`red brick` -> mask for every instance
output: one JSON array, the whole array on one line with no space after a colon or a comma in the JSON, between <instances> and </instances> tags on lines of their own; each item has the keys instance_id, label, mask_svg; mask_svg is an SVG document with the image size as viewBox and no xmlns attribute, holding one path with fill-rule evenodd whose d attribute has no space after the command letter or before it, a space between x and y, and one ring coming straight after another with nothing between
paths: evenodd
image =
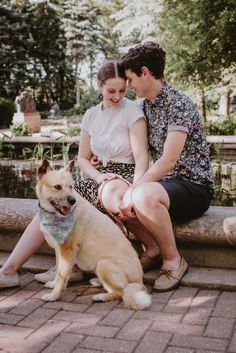
<instances>
[{"instance_id":1,"label":"red brick","mask_svg":"<svg viewBox=\"0 0 236 353\"><path fill-rule=\"evenodd\" d=\"M57 320L64 320L70 322L79 322L79 325L84 326L94 325L95 324L101 320L101 316L98 314L94 314L82 313L70 311L61 311L52 319Z\"/></svg>"},{"instance_id":2,"label":"red brick","mask_svg":"<svg viewBox=\"0 0 236 353\"><path fill-rule=\"evenodd\" d=\"M91 349L106 351L110 351L118 353L131 353L136 345L136 342L127 341L118 339L114 339L97 337L88 337L79 345L84 348Z\"/></svg>"},{"instance_id":3,"label":"red brick","mask_svg":"<svg viewBox=\"0 0 236 353\"><path fill-rule=\"evenodd\" d=\"M196 325L189 325L181 323L173 323L161 321L155 321L151 327L150 330L152 330L160 332L167 332L176 334L187 335L201 335L204 330L204 326Z\"/></svg>"},{"instance_id":4,"label":"red brick","mask_svg":"<svg viewBox=\"0 0 236 353\"><path fill-rule=\"evenodd\" d=\"M52 343L45 349L41 352L44 353L58 353L62 352L67 353L65 352L70 352L79 345L79 344L83 338L83 336L75 335L68 333L62 333L54 339Z\"/></svg>"},{"instance_id":5,"label":"red brick","mask_svg":"<svg viewBox=\"0 0 236 353\"><path fill-rule=\"evenodd\" d=\"M203 325L207 323L212 312L212 309L207 307L200 307L202 308L197 307L193 307L189 309L189 310L186 314L183 319L183 323Z\"/></svg>"},{"instance_id":6,"label":"red brick","mask_svg":"<svg viewBox=\"0 0 236 353\"><path fill-rule=\"evenodd\" d=\"M151 332L147 332L141 342L138 346L135 351L135 353L161 353L165 352L167 346L170 339L172 335L167 333L161 333Z\"/></svg>"},{"instance_id":7,"label":"red brick","mask_svg":"<svg viewBox=\"0 0 236 353\"><path fill-rule=\"evenodd\" d=\"M140 323L140 320L136 319L130 319L125 325L120 332L117 337L117 338L129 340L139 340L145 333L150 326L152 322L153 321L147 320L142 320L142 323Z\"/></svg>"},{"instance_id":8,"label":"red brick","mask_svg":"<svg viewBox=\"0 0 236 353\"><path fill-rule=\"evenodd\" d=\"M129 310L121 309L115 309L110 313L106 316L106 318L100 323L104 325L117 326L123 326L129 319L133 314L133 311Z\"/></svg>"},{"instance_id":9,"label":"red brick","mask_svg":"<svg viewBox=\"0 0 236 353\"><path fill-rule=\"evenodd\" d=\"M52 318L57 312L56 310L39 308L31 314L29 315L17 325L21 326L37 328L47 321L48 320Z\"/></svg>"},{"instance_id":10,"label":"red brick","mask_svg":"<svg viewBox=\"0 0 236 353\"><path fill-rule=\"evenodd\" d=\"M35 299L31 298L27 300L15 307L9 312L12 314L16 314L27 315L34 311L39 307L42 306L42 301Z\"/></svg>"},{"instance_id":11,"label":"red brick","mask_svg":"<svg viewBox=\"0 0 236 353\"><path fill-rule=\"evenodd\" d=\"M84 304L74 303L70 303L59 301L55 301L57 302L49 302L43 305L42 307L44 308L60 310L71 311L80 312L84 312L89 306L89 304Z\"/></svg>"},{"instance_id":12,"label":"red brick","mask_svg":"<svg viewBox=\"0 0 236 353\"><path fill-rule=\"evenodd\" d=\"M183 314L176 313L158 312L145 311L141 311L134 314L134 318L139 319L155 320L159 321L176 322L180 322L183 317Z\"/></svg>"},{"instance_id":13,"label":"red brick","mask_svg":"<svg viewBox=\"0 0 236 353\"><path fill-rule=\"evenodd\" d=\"M193 307L199 307L197 306L206 307L212 307L214 306L217 299L218 299L219 295L220 292L215 290L201 290L193 299L191 305Z\"/></svg>"},{"instance_id":14,"label":"red brick","mask_svg":"<svg viewBox=\"0 0 236 353\"><path fill-rule=\"evenodd\" d=\"M214 338L210 338L197 336L181 335L175 335L171 342L170 341L170 346L174 346L193 349L207 349L215 351L226 350L227 344L227 340L220 339Z\"/></svg>"},{"instance_id":15,"label":"red brick","mask_svg":"<svg viewBox=\"0 0 236 353\"><path fill-rule=\"evenodd\" d=\"M103 337L112 338L118 333L119 329L118 327L105 326L101 325L81 325L81 323L77 322L79 323L73 323L64 331L74 333L87 335L90 336L94 336Z\"/></svg>"},{"instance_id":16,"label":"red brick","mask_svg":"<svg viewBox=\"0 0 236 353\"><path fill-rule=\"evenodd\" d=\"M234 319L224 318L218 318L214 317L210 319L206 329L204 333L204 336L220 338L229 338L232 336L232 332L235 320Z\"/></svg>"}]
</instances>

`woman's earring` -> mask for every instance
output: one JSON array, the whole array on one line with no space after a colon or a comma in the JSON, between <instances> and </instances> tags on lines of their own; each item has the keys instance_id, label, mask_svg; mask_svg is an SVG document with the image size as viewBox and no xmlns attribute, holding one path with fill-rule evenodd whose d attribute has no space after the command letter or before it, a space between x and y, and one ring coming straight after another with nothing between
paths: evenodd
<instances>
[{"instance_id":1,"label":"woman's earring","mask_svg":"<svg viewBox=\"0 0 236 353\"><path fill-rule=\"evenodd\" d=\"M103 100L103 96L101 92L99 95L99 99L102 100Z\"/></svg>"}]
</instances>

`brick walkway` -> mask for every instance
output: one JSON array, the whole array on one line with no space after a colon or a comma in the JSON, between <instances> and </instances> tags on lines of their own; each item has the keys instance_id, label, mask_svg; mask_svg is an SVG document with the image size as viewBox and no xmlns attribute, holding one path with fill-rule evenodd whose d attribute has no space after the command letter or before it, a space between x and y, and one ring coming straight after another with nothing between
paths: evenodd
<instances>
[{"instance_id":1,"label":"brick walkway","mask_svg":"<svg viewBox=\"0 0 236 353\"><path fill-rule=\"evenodd\" d=\"M181 287L177 290L162 294L152 293L153 304L149 311L135 312L124 309L122 303L118 302L102 303L92 303L91 298L93 294L102 290L89 287L87 283L82 283L67 289L60 301L51 303L46 303L41 300L41 295L47 291L42 285L33 281L33 275L29 273L21 276L21 289L17 288L0 291L0 353L120 353L199 353L236 352L236 292L231 292L212 290L205 290L197 288Z\"/></svg>"}]
</instances>

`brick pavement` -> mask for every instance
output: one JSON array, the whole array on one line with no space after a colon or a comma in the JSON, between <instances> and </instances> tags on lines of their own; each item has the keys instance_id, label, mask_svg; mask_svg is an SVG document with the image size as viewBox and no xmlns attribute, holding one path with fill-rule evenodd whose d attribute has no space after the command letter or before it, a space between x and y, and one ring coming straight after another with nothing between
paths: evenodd
<instances>
[{"instance_id":1,"label":"brick pavement","mask_svg":"<svg viewBox=\"0 0 236 353\"><path fill-rule=\"evenodd\" d=\"M69 287L63 295L60 301L50 303L46 303L41 300L41 295L47 291L42 284L33 281L33 275L28 273L21 276L21 288L16 288L0 291L0 353L158 353L236 353L236 292L230 292L189 287L181 287L176 290L162 294L152 293L153 304L150 310L139 312L124 309L121 302L97 303L92 303L91 298L93 294L102 291L97 288L92 288L85 282Z\"/></svg>"}]
</instances>

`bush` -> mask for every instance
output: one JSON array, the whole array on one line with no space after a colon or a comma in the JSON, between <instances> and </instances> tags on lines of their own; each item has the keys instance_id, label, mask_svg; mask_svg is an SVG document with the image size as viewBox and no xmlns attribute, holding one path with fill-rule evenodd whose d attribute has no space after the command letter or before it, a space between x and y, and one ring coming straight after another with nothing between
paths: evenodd
<instances>
[{"instance_id":1,"label":"bush","mask_svg":"<svg viewBox=\"0 0 236 353\"><path fill-rule=\"evenodd\" d=\"M12 121L13 115L15 111L15 106L13 102L5 98L1 97L0 98L0 127L6 128L10 128L9 127Z\"/></svg>"},{"instance_id":2,"label":"bush","mask_svg":"<svg viewBox=\"0 0 236 353\"><path fill-rule=\"evenodd\" d=\"M99 92L92 88L82 94L81 97L80 105L79 106L75 106L76 113L79 114L83 114L85 113L87 109L91 108L93 106L97 105L101 100L99 96Z\"/></svg>"},{"instance_id":3,"label":"bush","mask_svg":"<svg viewBox=\"0 0 236 353\"><path fill-rule=\"evenodd\" d=\"M27 123L14 123L14 124L10 126L10 129L13 134L15 134L15 136L25 136L32 135L32 131L30 127Z\"/></svg>"},{"instance_id":4,"label":"bush","mask_svg":"<svg viewBox=\"0 0 236 353\"><path fill-rule=\"evenodd\" d=\"M233 135L235 134L236 126L236 122L235 118L231 117L218 117L216 121L208 121L205 126L206 132L209 135Z\"/></svg>"}]
</instances>

